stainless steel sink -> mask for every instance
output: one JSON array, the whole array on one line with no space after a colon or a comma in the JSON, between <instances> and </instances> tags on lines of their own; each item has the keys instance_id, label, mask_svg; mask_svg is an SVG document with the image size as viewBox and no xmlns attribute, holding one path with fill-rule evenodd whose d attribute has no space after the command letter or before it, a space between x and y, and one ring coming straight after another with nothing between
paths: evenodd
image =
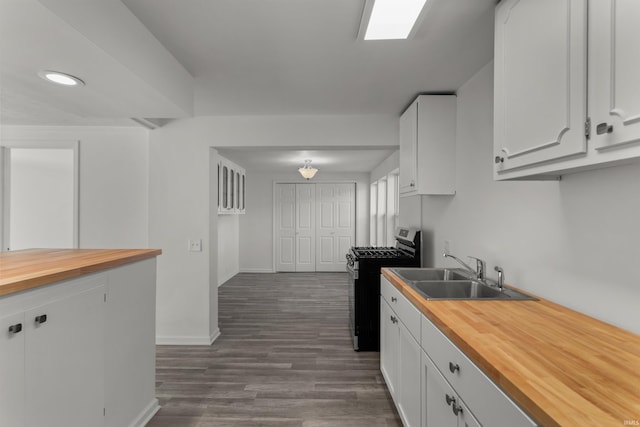
<instances>
[{"instance_id":1,"label":"stainless steel sink","mask_svg":"<svg viewBox=\"0 0 640 427\"><path fill-rule=\"evenodd\" d=\"M437 299L442 300L457 300L461 299L476 300L535 300L535 298L506 287L502 292L496 288L491 287L477 281L471 280L435 280L433 281L415 281L408 284L422 294L426 299L433 300Z\"/></svg>"},{"instance_id":2,"label":"stainless steel sink","mask_svg":"<svg viewBox=\"0 0 640 427\"><path fill-rule=\"evenodd\" d=\"M392 268L391 271L406 282L429 281L439 281L462 280L469 280L470 278L468 274L464 274L461 269L445 268Z\"/></svg>"}]
</instances>

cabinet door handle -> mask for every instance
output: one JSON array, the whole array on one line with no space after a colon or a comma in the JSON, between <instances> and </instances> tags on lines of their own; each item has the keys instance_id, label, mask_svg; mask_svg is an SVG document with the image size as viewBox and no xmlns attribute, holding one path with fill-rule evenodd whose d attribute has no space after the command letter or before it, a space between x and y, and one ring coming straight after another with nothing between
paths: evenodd
<instances>
[{"instance_id":1,"label":"cabinet door handle","mask_svg":"<svg viewBox=\"0 0 640 427\"><path fill-rule=\"evenodd\" d=\"M496 157L495 155L494 162L495 164L499 164L504 162L504 157L497 155Z\"/></svg>"},{"instance_id":2,"label":"cabinet door handle","mask_svg":"<svg viewBox=\"0 0 640 427\"><path fill-rule=\"evenodd\" d=\"M42 324L46 322L47 320L47 316L48 315L44 314L35 317L35 323L38 324Z\"/></svg>"},{"instance_id":3,"label":"cabinet door handle","mask_svg":"<svg viewBox=\"0 0 640 427\"><path fill-rule=\"evenodd\" d=\"M394 324L397 323L397 318L394 316L390 316L390 319Z\"/></svg>"},{"instance_id":4,"label":"cabinet door handle","mask_svg":"<svg viewBox=\"0 0 640 427\"><path fill-rule=\"evenodd\" d=\"M596 126L596 132L599 136L600 135L607 133L612 133L613 131L613 125L610 125L606 123L601 123Z\"/></svg>"},{"instance_id":5,"label":"cabinet door handle","mask_svg":"<svg viewBox=\"0 0 640 427\"><path fill-rule=\"evenodd\" d=\"M464 411L463 410L461 406L454 401L452 405L452 409L453 413L457 416Z\"/></svg>"},{"instance_id":6,"label":"cabinet door handle","mask_svg":"<svg viewBox=\"0 0 640 427\"><path fill-rule=\"evenodd\" d=\"M397 302L397 298L392 296L391 299L392 302Z\"/></svg>"},{"instance_id":7,"label":"cabinet door handle","mask_svg":"<svg viewBox=\"0 0 640 427\"><path fill-rule=\"evenodd\" d=\"M22 331L22 323L16 323L18 324L10 325L8 329L9 333L14 334L16 334Z\"/></svg>"},{"instance_id":8,"label":"cabinet door handle","mask_svg":"<svg viewBox=\"0 0 640 427\"><path fill-rule=\"evenodd\" d=\"M449 369L451 373L455 373L457 370L459 373L460 369L460 368L458 364L454 364L453 362L449 362Z\"/></svg>"},{"instance_id":9,"label":"cabinet door handle","mask_svg":"<svg viewBox=\"0 0 640 427\"><path fill-rule=\"evenodd\" d=\"M456 400L455 397L450 396L447 394L445 394L445 399L448 406L451 406L452 402L454 405Z\"/></svg>"}]
</instances>

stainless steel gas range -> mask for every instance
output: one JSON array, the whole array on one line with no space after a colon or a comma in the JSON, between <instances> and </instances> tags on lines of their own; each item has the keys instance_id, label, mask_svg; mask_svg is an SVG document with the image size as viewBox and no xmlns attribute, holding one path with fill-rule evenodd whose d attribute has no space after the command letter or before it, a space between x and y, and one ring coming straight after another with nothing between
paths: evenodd
<instances>
[{"instance_id":1,"label":"stainless steel gas range","mask_svg":"<svg viewBox=\"0 0 640 427\"><path fill-rule=\"evenodd\" d=\"M400 227L395 231L396 247L352 247L346 256L347 260L346 268L349 275L349 287L348 291L349 299L350 321L354 349L358 351L379 351L379 339L380 305L379 301L380 289L380 268L385 267L421 267L421 240L420 231L414 228L404 228Z\"/></svg>"}]
</instances>

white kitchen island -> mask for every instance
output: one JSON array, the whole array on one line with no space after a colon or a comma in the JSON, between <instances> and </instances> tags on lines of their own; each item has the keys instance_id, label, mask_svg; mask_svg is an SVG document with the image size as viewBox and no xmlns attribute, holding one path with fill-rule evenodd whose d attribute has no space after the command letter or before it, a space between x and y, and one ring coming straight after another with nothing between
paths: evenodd
<instances>
[{"instance_id":1,"label":"white kitchen island","mask_svg":"<svg viewBox=\"0 0 640 427\"><path fill-rule=\"evenodd\" d=\"M161 250L87 250L34 249L0 253L0 426L118 426L144 426L159 408L155 393L155 315L156 257Z\"/></svg>"}]
</instances>

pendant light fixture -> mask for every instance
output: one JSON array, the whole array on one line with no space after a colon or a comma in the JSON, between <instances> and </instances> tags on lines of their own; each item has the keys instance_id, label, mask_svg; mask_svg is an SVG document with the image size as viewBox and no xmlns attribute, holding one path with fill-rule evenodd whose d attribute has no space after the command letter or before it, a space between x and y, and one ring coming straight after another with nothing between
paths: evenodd
<instances>
[{"instance_id":1,"label":"pendant light fixture","mask_svg":"<svg viewBox=\"0 0 640 427\"><path fill-rule=\"evenodd\" d=\"M308 180L312 179L318 171L318 169L312 166L311 165L311 160L308 159L303 162L305 162L304 166L299 168L298 170L302 177Z\"/></svg>"}]
</instances>

